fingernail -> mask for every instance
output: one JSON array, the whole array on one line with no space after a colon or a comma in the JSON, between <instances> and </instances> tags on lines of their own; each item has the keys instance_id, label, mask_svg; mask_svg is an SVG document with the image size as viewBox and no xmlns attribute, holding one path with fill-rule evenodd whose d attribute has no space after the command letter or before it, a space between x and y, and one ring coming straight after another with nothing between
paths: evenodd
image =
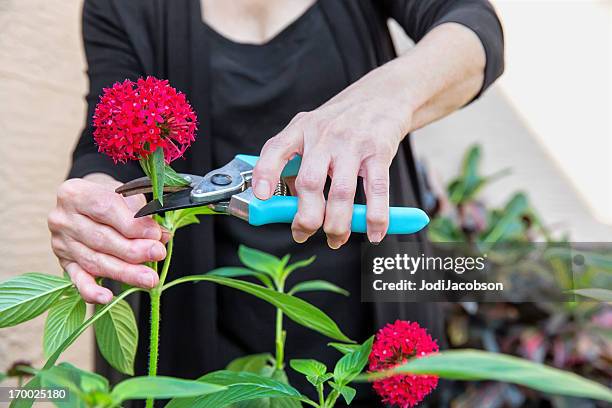
<instances>
[{"instance_id":1,"label":"fingernail","mask_svg":"<svg viewBox=\"0 0 612 408\"><path fill-rule=\"evenodd\" d=\"M154 239L156 240L160 238L160 231L159 227L149 227L151 228L147 228L144 232L144 238L150 239Z\"/></svg>"},{"instance_id":2,"label":"fingernail","mask_svg":"<svg viewBox=\"0 0 612 408\"><path fill-rule=\"evenodd\" d=\"M379 245L380 243L383 239L384 238L383 233L378 233L376 232L368 235L370 236L368 237L371 244L375 245Z\"/></svg>"},{"instance_id":3,"label":"fingernail","mask_svg":"<svg viewBox=\"0 0 612 408\"><path fill-rule=\"evenodd\" d=\"M339 248L340 248L341 244L333 242L332 241L328 239L327 242L328 245L331 249L336 250Z\"/></svg>"},{"instance_id":4,"label":"fingernail","mask_svg":"<svg viewBox=\"0 0 612 408\"><path fill-rule=\"evenodd\" d=\"M142 286L150 288L154 287L155 283L154 282L154 278L151 273L147 272L148 273L143 274L139 277L139 281Z\"/></svg>"},{"instance_id":5,"label":"fingernail","mask_svg":"<svg viewBox=\"0 0 612 408\"><path fill-rule=\"evenodd\" d=\"M165 252L166 252L164 247L157 244L153 245L149 248L149 259L155 261L163 259L165 256Z\"/></svg>"},{"instance_id":6,"label":"fingernail","mask_svg":"<svg viewBox=\"0 0 612 408\"><path fill-rule=\"evenodd\" d=\"M165 228L163 227L161 227L162 233L161 242L165 244L169 241L172 236L172 233Z\"/></svg>"},{"instance_id":7,"label":"fingernail","mask_svg":"<svg viewBox=\"0 0 612 408\"><path fill-rule=\"evenodd\" d=\"M304 243L309 237L310 236L302 231L298 231L296 230L294 231L293 232L293 236L294 240L298 243Z\"/></svg>"},{"instance_id":8,"label":"fingernail","mask_svg":"<svg viewBox=\"0 0 612 408\"><path fill-rule=\"evenodd\" d=\"M259 180L258 180L254 187L254 192L257 197L261 199L266 199L269 197L270 193L270 185L267 180L263 179Z\"/></svg>"},{"instance_id":9,"label":"fingernail","mask_svg":"<svg viewBox=\"0 0 612 408\"><path fill-rule=\"evenodd\" d=\"M96 296L96 298L97 302L101 304L105 304L109 302L110 301L112 297L108 292L104 291L99 291Z\"/></svg>"}]
</instances>

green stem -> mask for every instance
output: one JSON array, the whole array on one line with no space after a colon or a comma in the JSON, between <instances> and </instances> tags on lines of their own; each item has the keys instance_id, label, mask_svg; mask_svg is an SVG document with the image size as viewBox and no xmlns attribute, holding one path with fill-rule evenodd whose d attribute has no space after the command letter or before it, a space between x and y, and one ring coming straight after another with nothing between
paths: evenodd
<instances>
[{"instance_id":1,"label":"green stem","mask_svg":"<svg viewBox=\"0 0 612 408\"><path fill-rule=\"evenodd\" d=\"M284 367L284 350L285 340L286 334L283 329L283 312L277 307L276 314L276 331L275 335L276 351L276 369L281 371ZM284 286L285 282L283 278L275 282L278 293L284 293Z\"/></svg>"},{"instance_id":2,"label":"green stem","mask_svg":"<svg viewBox=\"0 0 612 408\"><path fill-rule=\"evenodd\" d=\"M276 318L276 367L278 370L282 370L284 365L284 340L285 335L283 329L283 312L279 309L277 309Z\"/></svg>"},{"instance_id":3,"label":"green stem","mask_svg":"<svg viewBox=\"0 0 612 408\"><path fill-rule=\"evenodd\" d=\"M150 315L151 323L149 349L149 359L148 376L156 376L157 374L159 351L160 312L162 287L163 287L169 268L171 261L173 249L173 239L169 239L167 246L167 255L164 261L162 268L158 285L149 292L150 296ZM146 408L152 408L154 405L154 399L151 398L146 400Z\"/></svg>"},{"instance_id":4,"label":"green stem","mask_svg":"<svg viewBox=\"0 0 612 408\"><path fill-rule=\"evenodd\" d=\"M317 387L318 395L319 399L319 403L320 407L324 407L325 403L324 392L323 388L324 386L323 384L319 384Z\"/></svg>"},{"instance_id":5,"label":"green stem","mask_svg":"<svg viewBox=\"0 0 612 408\"><path fill-rule=\"evenodd\" d=\"M161 292L158 286L150 291L150 317L151 321L149 349L149 357L148 376L156 376L157 372L159 348L159 338L160 316ZM155 401L151 398L146 400L146 408L152 408Z\"/></svg>"},{"instance_id":6,"label":"green stem","mask_svg":"<svg viewBox=\"0 0 612 408\"><path fill-rule=\"evenodd\" d=\"M337 400L340 395L336 390L334 390L329 394L328 399L324 406L326 408L332 408L334 407Z\"/></svg>"}]
</instances>

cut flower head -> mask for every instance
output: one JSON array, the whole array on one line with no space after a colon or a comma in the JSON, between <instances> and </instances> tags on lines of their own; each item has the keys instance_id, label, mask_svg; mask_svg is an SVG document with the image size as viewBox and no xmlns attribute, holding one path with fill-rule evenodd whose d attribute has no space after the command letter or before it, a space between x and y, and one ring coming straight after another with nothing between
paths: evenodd
<instances>
[{"instance_id":1,"label":"cut flower head","mask_svg":"<svg viewBox=\"0 0 612 408\"><path fill-rule=\"evenodd\" d=\"M415 322L398 320L394 323L387 325L377 332L369 359L369 370L373 372L386 371L404 363L413 358L418 358L438 351L439 347L425 329ZM436 388L438 383L438 377L431 375L421 375L403 374L375 381L372 386L376 392L382 399L384 403L403 408L414 407Z\"/></svg>"},{"instance_id":2,"label":"cut flower head","mask_svg":"<svg viewBox=\"0 0 612 408\"><path fill-rule=\"evenodd\" d=\"M145 79L141 78L134 82L128 79L115 83L112 87L104 89L94 113L93 122L95 128L94 139L100 152L110 156L114 161L124 163L128 160L139 160L144 159L161 147L167 164L181 157L194 140L197 127L197 118L185 95L169 85L168 81L149 76Z\"/></svg>"}]
</instances>

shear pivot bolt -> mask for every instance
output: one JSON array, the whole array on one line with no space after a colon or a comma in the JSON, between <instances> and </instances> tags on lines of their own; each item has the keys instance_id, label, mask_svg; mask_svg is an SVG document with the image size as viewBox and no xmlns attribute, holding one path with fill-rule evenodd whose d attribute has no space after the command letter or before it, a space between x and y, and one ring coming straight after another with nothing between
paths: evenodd
<instances>
[{"instance_id":1,"label":"shear pivot bolt","mask_svg":"<svg viewBox=\"0 0 612 408\"><path fill-rule=\"evenodd\" d=\"M231 176L226 174L219 173L215 174L211 177L211 182L216 185L221 186L223 186L231 184L232 180Z\"/></svg>"}]
</instances>

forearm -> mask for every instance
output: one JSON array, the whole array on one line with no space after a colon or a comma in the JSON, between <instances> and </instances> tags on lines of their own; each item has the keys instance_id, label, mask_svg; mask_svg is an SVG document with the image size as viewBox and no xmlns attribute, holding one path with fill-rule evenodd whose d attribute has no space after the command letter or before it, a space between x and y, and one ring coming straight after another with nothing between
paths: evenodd
<instances>
[{"instance_id":1,"label":"forearm","mask_svg":"<svg viewBox=\"0 0 612 408\"><path fill-rule=\"evenodd\" d=\"M367 93L364 97L384 98L388 107L388 112L402 123L402 133L407 134L449 114L472 100L478 93L483 83L486 60L484 48L477 35L471 30L459 24L453 23L446 23L435 28L430 32L410 51L371 72L352 86Z\"/></svg>"}]
</instances>

